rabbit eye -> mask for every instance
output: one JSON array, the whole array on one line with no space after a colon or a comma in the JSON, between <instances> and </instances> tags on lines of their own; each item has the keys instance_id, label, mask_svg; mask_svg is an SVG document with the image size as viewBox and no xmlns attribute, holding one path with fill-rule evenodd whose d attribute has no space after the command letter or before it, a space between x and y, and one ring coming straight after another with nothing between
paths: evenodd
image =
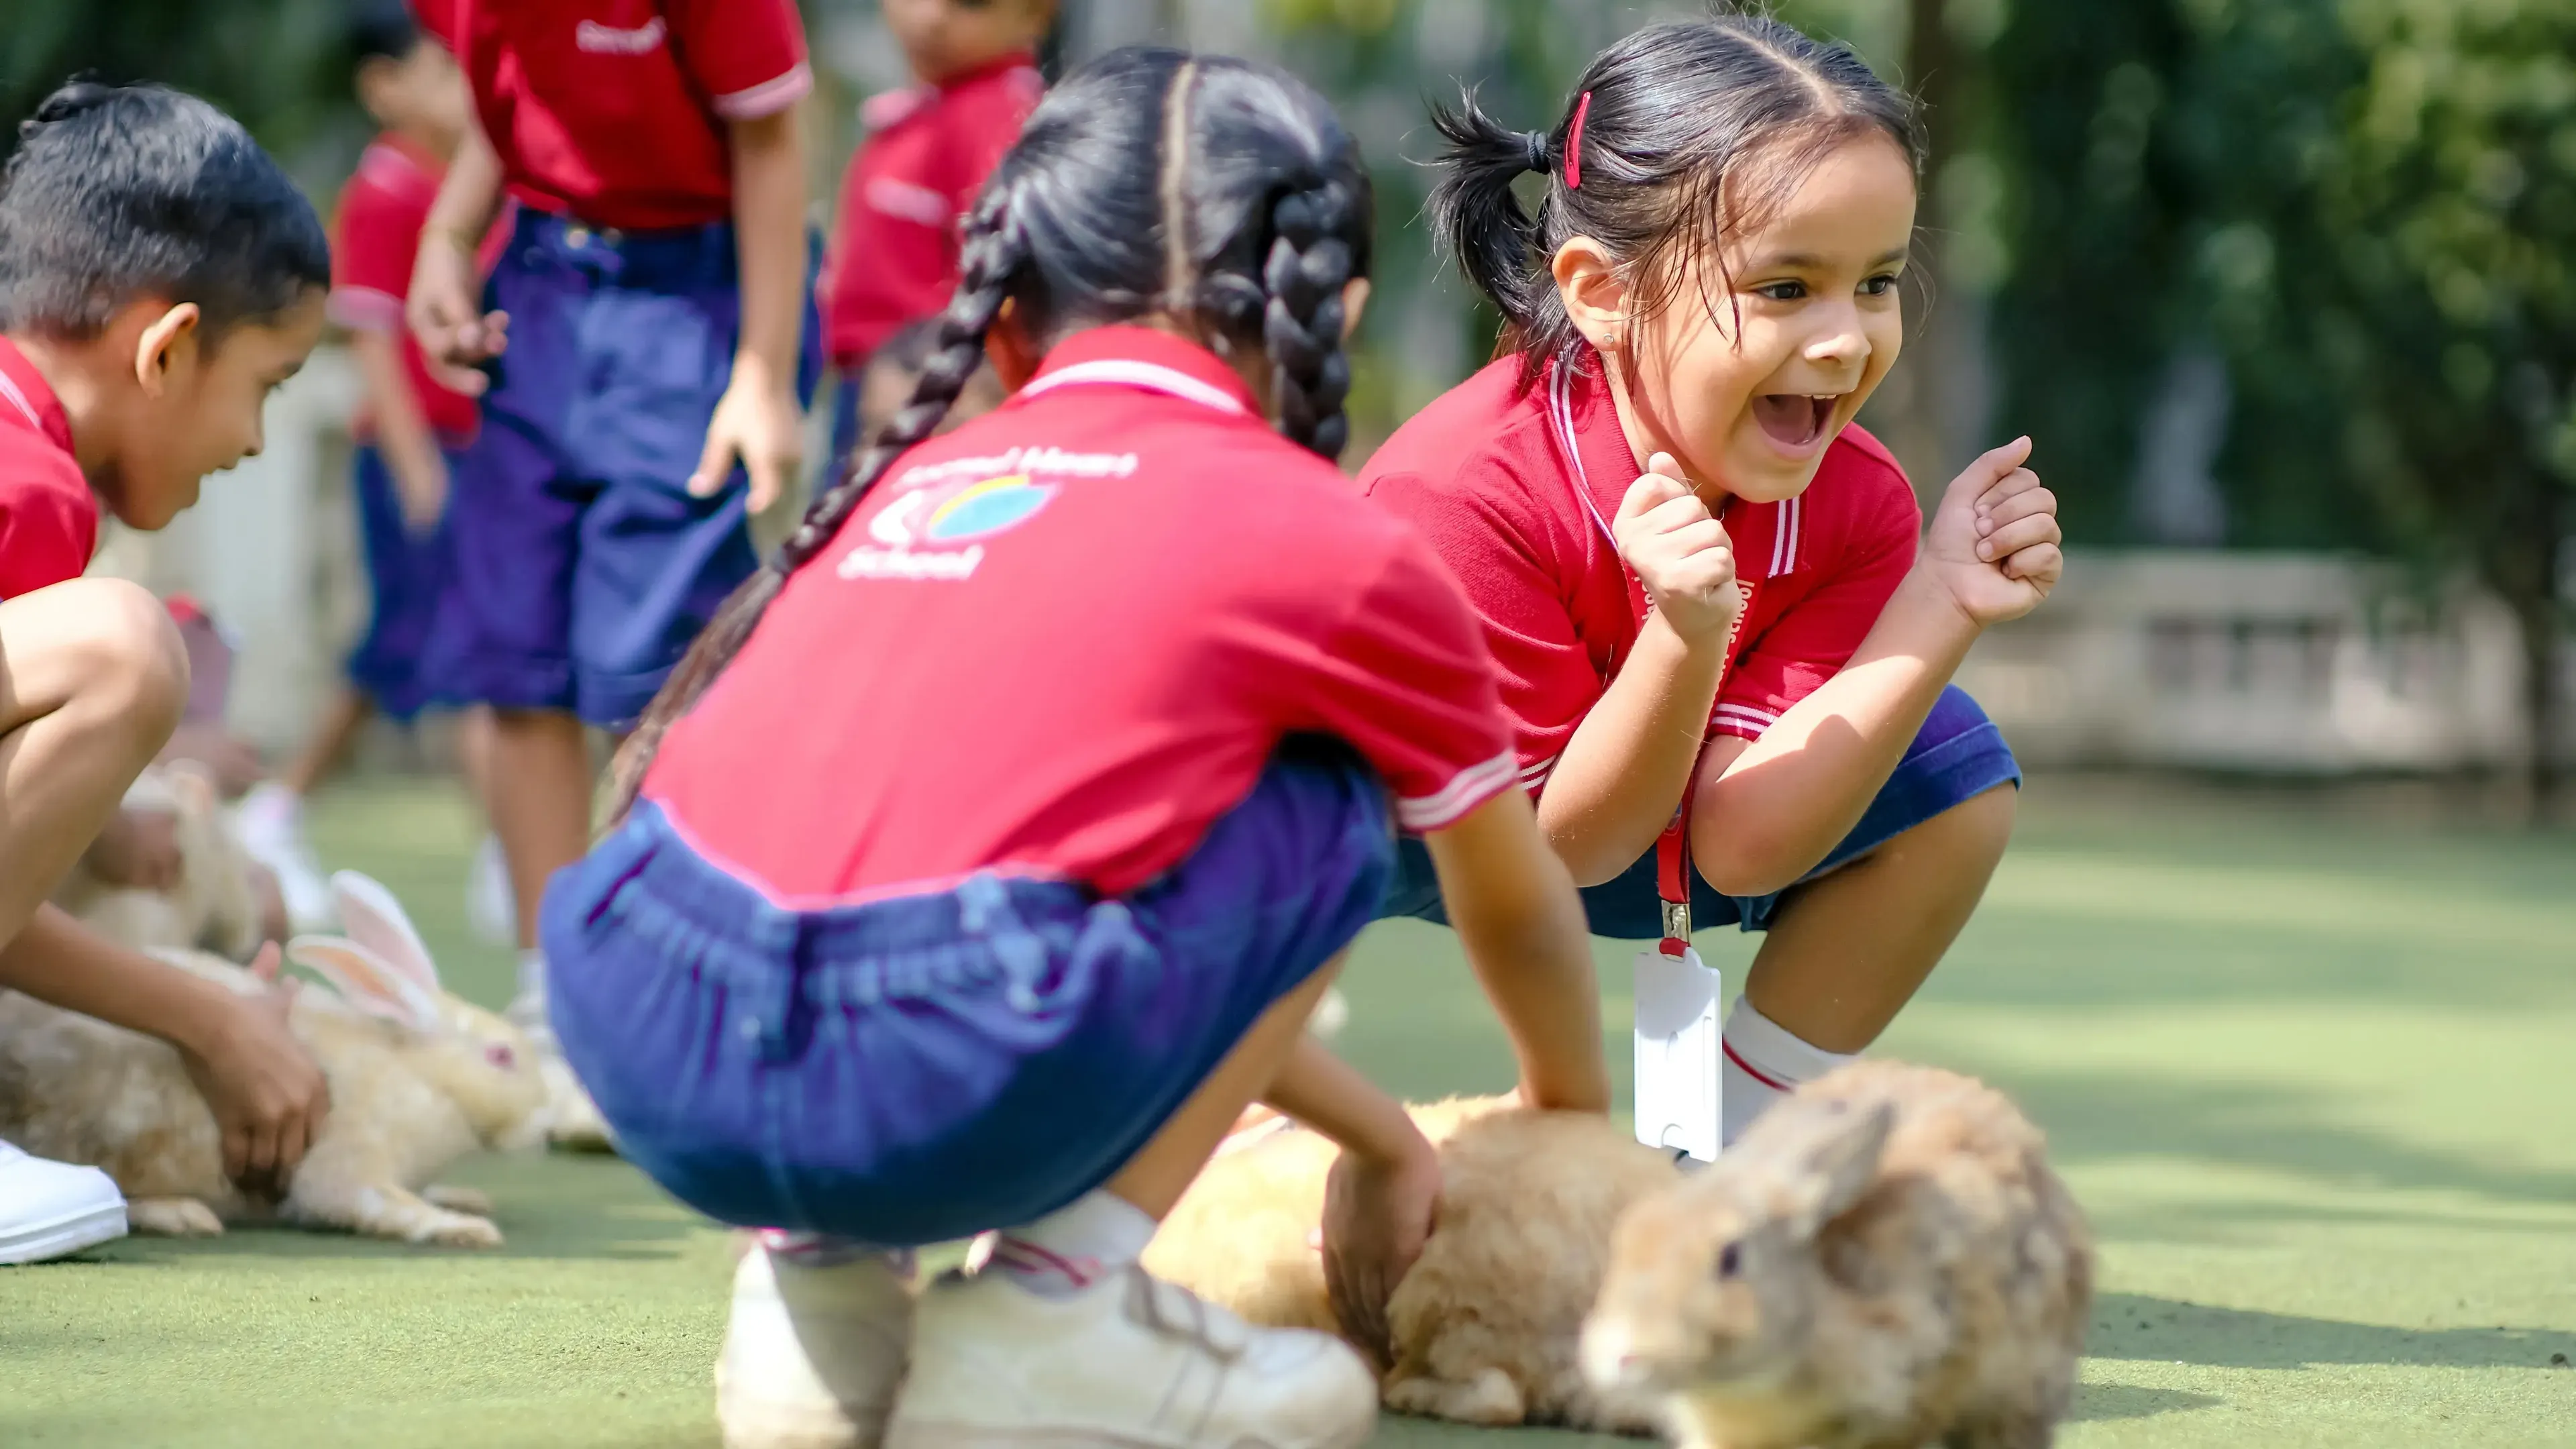
<instances>
[{"instance_id":1,"label":"rabbit eye","mask_svg":"<svg viewBox=\"0 0 2576 1449\"><path fill-rule=\"evenodd\" d=\"M1723 1247L1717 1259L1716 1274L1720 1279L1734 1278L1740 1270L1740 1244L1731 1241Z\"/></svg>"},{"instance_id":2,"label":"rabbit eye","mask_svg":"<svg viewBox=\"0 0 2576 1449\"><path fill-rule=\"evenodd\" d=\"M503 1043L493 1043L486 1047L486 1058L496 1067L505 1071L514 1069L516 1064L516 1055L512 1047Z\"/></svg>"}]
</instances>

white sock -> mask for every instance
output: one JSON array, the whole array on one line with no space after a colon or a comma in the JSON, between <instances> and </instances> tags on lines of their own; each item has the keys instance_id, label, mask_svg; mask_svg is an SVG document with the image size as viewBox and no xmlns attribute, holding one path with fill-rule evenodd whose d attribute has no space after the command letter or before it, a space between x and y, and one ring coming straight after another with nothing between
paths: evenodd
<instances>
[{"instance_id":1,"label":"white sock","mask_svg":"<svg viewBox=\"0 0 2576 1449\"><path fill-rule=\"evenodd\" d=\"M1732 1144L1755 1117L1793 1089L1856 1059L1857 1054L1834 1053L1811 1045L1761 1014L1747 999L1739 998L1723 1030L1721 1145Z\"/></svg>"},{"instance_id":2,"label":"white sock","mask_svg":"<svg viewBox=\"0 0 2576 1449\"><path fill-rule=\"evenodd\" d=\"M1157 1228L1155 1219L1104 1189L1095 1189L1064 1209L1028 1225L1004 1231L994 1241L989 1265L1021 1287L1046 1298L1066 1297L1081 1291L1137 1261Z\"/></svg>"},{"instance_id":3,"label":"white sock","mask_svg":"<svg viewBox=\"0 0 2576 1449\"><path fill-rule=\"evenodd\" d=\"M541 948L530 948L520 951L517 972L517 984L520 994L542 997L545 991L545 957Z\"/></svg>"},{"instance_id":4,"label":"white sock","mask_svg":"<svg viewBox=\"0 0 2576 1449\"><path fill-rule=\"evenodd\" d=\"M299 828L302 798L279 782L271 780L255 784L235 806L236 816L250 829L284 830Z\"/></svg>"}]
</instances>

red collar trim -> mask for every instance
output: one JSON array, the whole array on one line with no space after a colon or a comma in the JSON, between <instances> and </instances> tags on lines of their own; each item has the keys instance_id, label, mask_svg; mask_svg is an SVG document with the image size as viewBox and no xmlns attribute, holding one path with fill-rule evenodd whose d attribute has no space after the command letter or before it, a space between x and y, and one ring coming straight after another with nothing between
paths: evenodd
<instances>
[{"instance_id":1,"label":"red collar trim","mask_svg":"<svg viewBox=\"0 0 2576 1449\"><path fill-rule=\"evenodd\" d=\"M67 455L73 452L73 444L68 417L53 389L34 365L13 342L0 337L0 423L24 425L41 434Z\"/></svg>"},{"instance_id":2,"label":"red collar trim","mask_svg":"<svg viewBox=\"0 0 2576 1449\"><path fill-rule=\"evenodd\" d=\"M1017 396L1026 398L1069 385L1113 385L1158 392L1257 420L1261 416L1255 399L1241 377L1205 347L1156 329L1131 324L1094 327L1074 334L1057 345Z\"/></svg>"}]
</instances>

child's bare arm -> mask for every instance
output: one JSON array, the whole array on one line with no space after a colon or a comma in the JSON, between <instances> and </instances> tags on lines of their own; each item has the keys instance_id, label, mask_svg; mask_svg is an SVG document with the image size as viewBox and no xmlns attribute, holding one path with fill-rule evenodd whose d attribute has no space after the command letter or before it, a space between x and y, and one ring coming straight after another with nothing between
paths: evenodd
<instances>
[{"instance_id":1,"label":"child's bare arm","mask_svg":"<svg viewBox=\"0 0 2576 1449\"><path fill-rule=\"evenodd\" d=\"M796 390L805 293L806 259L806 172L799 106L773 115L729 123L741 305L740 334L730 382L711 419L706 448L689 487L701 496L723 488L737 460L749 475L751 512L763 511L779 496L802 462L801 410Z\"/></svg>"},{"instance_id":2,"label":"child's bare arm","mask_svg":"<svg viewBox=\"0 0 2576 1449\"><path fill-rule=\"evenodd\" d=\"M446 463L411 381L396 333L361 329L352 335L352 348L376 425L377 445L390 468L406 521L416 531L425 532L435 525L444 509L448 482Z\"/></svg>"},{"instance_id":3,"label":"child's bare arm","mask_svg":"<svg viewBox=\"0 0 2576 1449\"><path fill-rule=\"evenodd\" d=\"M1448 915L1515 1047L1520 1062L1522 1100L1542 1109L1608 1112L1610 1091L1602 1039L1598 990L1587 923L1570 874L1539 832L1531 804L1523 793L1511 789L1426 839Z\"/></svg>"},{"instance_id":4,"label":"child's bare arm","mask_svg":"<svg viewBox=\"0 0 2576 1449\"><path fill-rule=\"evenodd\" d=\"M477 397L489 384L477 364L501 354L506 345L506 315L480 312L478 252L500 209L504 176L502 164L477 122L470 126L444 178L422 232L406 303L406 318L435 372L448 386Z\"/></svg>"},{"instance_id":5,"label":"child's bare arm","mask_svg":"<svg viewBox=\"0 0 2576 1449\"><path fill-rule=\"evenodd\" d=\"M282 1185L301 1159L327 1109L327 1087L309 1052L286 1028L287 993L247 996L109 942L49 903L0 952L0 983L42 1001L167 1041L179 1050L213 1108L223 1133L227 1174L247 1185Z\"/></svg>"}]
</instances>

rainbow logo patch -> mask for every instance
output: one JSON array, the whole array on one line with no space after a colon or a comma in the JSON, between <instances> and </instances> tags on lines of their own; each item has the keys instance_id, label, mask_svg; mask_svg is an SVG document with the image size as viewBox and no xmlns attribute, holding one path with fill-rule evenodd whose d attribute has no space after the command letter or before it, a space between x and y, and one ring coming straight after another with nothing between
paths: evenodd
<instances>
[{"instance_id":1,"label":"rainbow logo patch","mask_svg":"<svg viewBox=\"0 0 2576 1449\"><path fill-rule=\"evenodd\" d=\"M965 487L936 506L922 525L920 537L925 542L950 543L985 537L1011 528L1029 519L1059 491L1058 485L1033 483L1025 473L986 479Z\"/></svg>"}]
</instances>

